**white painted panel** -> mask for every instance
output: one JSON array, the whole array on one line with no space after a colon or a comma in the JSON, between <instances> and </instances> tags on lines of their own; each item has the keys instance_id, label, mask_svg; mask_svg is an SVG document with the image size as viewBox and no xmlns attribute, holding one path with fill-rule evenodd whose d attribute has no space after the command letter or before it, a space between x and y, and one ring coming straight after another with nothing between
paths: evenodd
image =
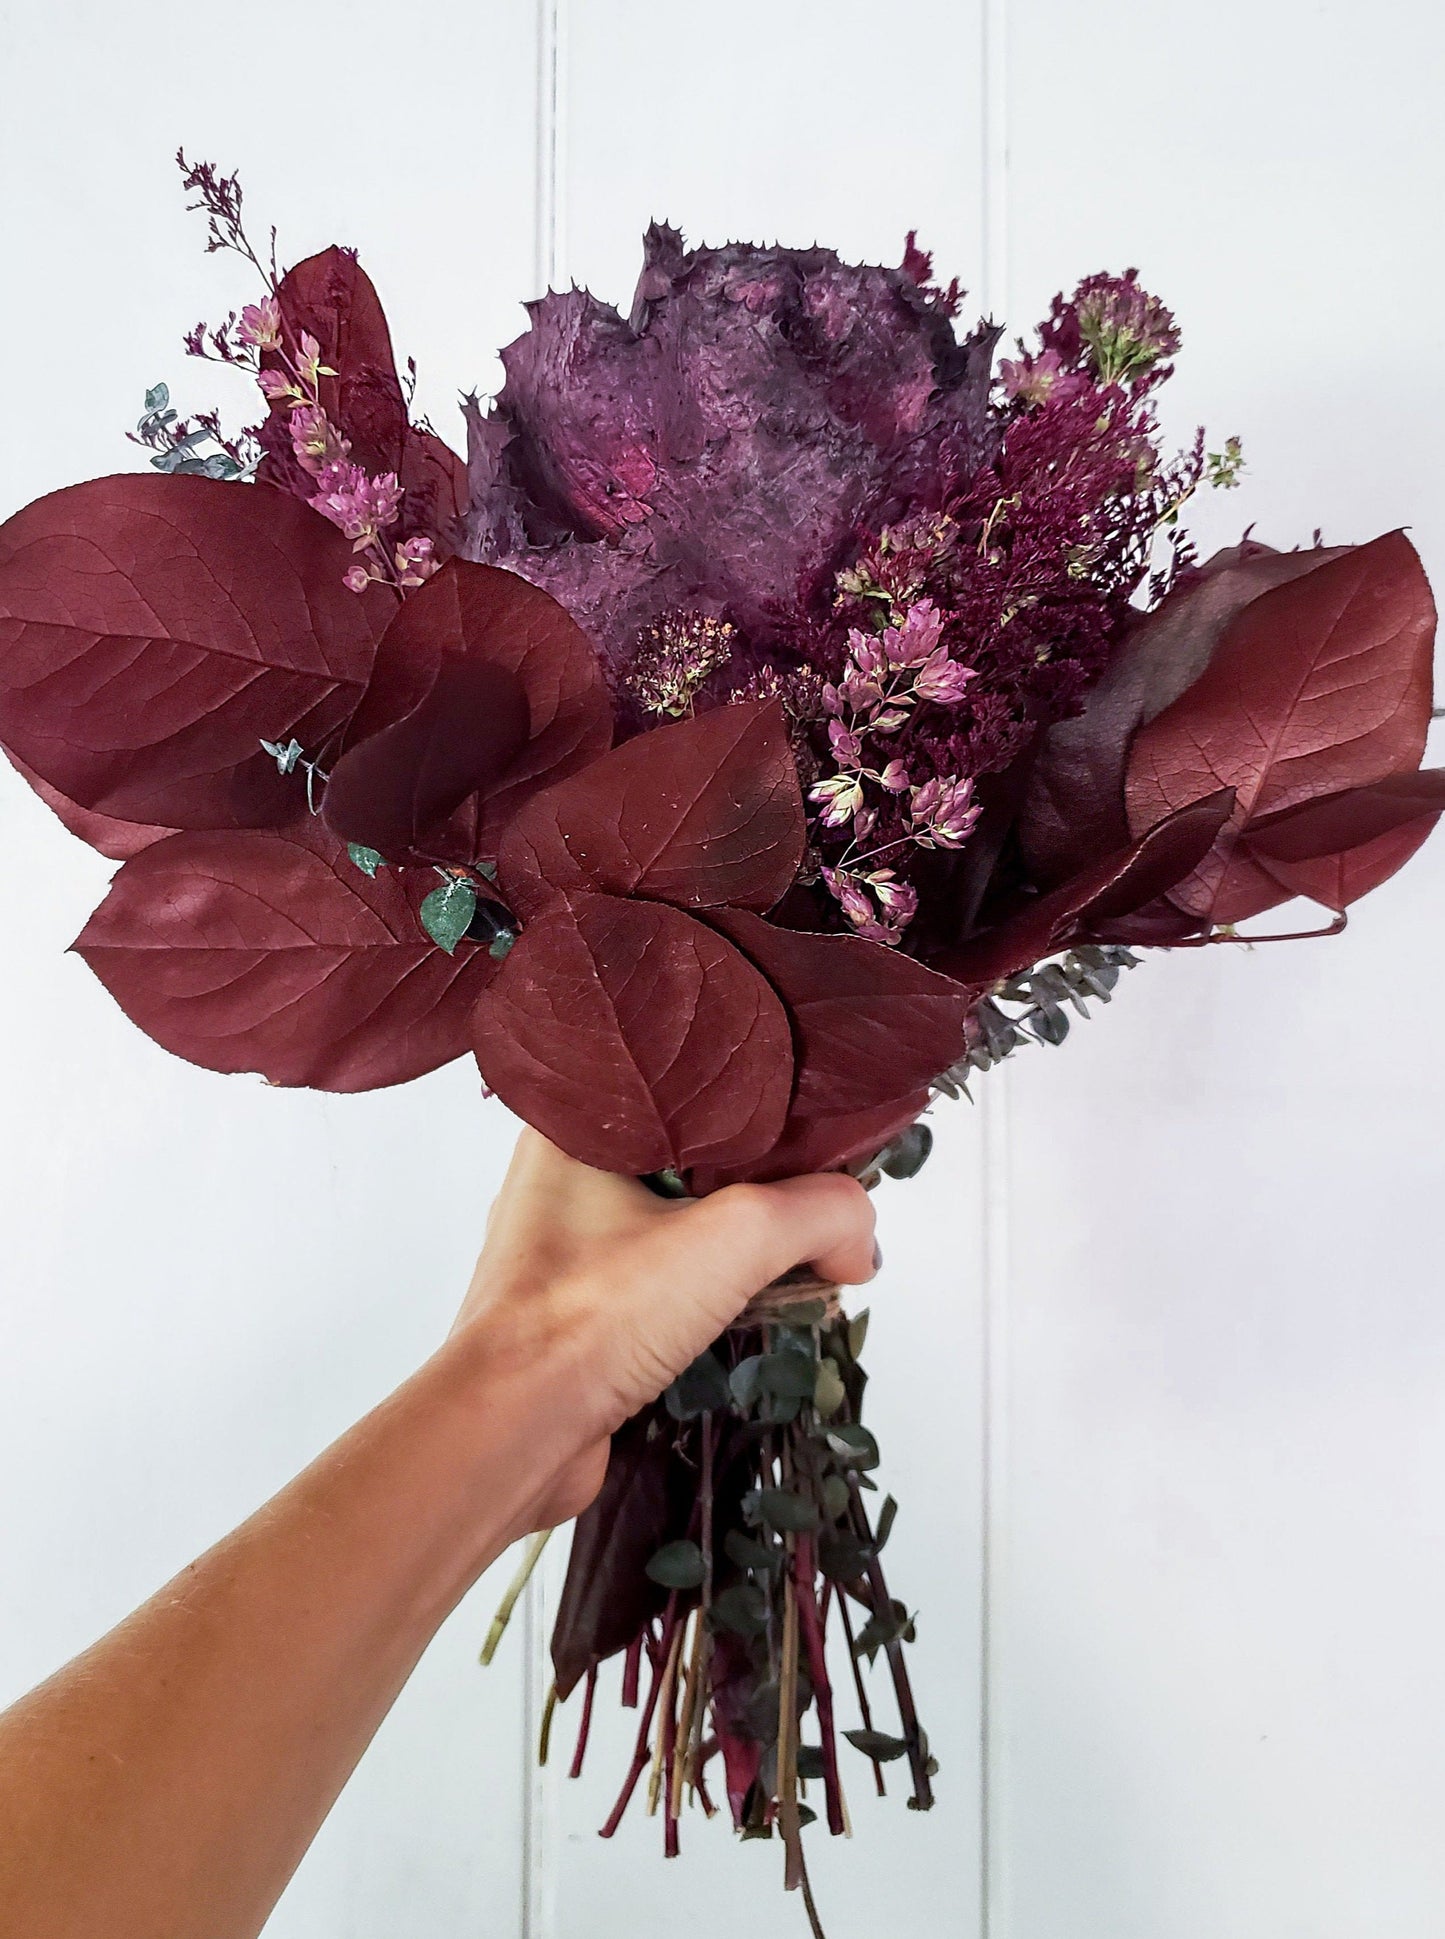
<instances>
[{"instance_id":1,"label":"white painted panel","mask_svg":"<svg viewBox=\"0 0 1445 1939\"><path fill-rule=\"evenodd\" d=\"M0 1069L0 1531L0 1702L56 1667L256 1505L421 1361L446 1330L467 1279L511 1131L464 1064L402 1091L331 1100L208 1075L169 1058L130 1026L78 959L62 954L101 892L109 867L67 836L6 767L0 775ZM141 464L125 437L147 385L165 376L184 408L218 399L237 416L254 408L248 386L182 357L182 331L254 295L236 258L204 256L201 218L185 215L171 156L176 143L240 169L260 232L275 219L286 260L338 240L356 243L421 374L419 399L445 433L460 436L455 390L495 382L494 348L516 333L532 279L534 41L530 6L445 0L414 12L374 4L269 6L223 15L158 0L5 8L0 86L0 249L8 270L0 333L7 388L0 510L79 477ZM514 1679L483 1676L473 1658L498 1587L493 1580L460 1611L408 1689L271 1923L276 1939L445 1939L515 1931L520 1890L519 1690Z\"/></svg>"},{"instance_id":2,"label":"white painted panel","mask_svg":"<svg viewBox=\"0 0 1445 1939\"><path fill-rule=\"evenodd\" d=\"M626 310L638 268L640 234L651 216L669 219L695 242L743 238L831 244L857 260L898 261L910 226L936 251L939 273L974 283L980 252L979 16L977 6L906 0L883 13L871 4L736 4L703 13L652 0L586 0L571 7L563 51L559 268ZM883 1190L880 1214L886 1268L871 1300L869 1416L883 1443L883 1480L903 1504L889 1552L891 1588L921 1610L913 1667L926 1725L943 1768L932 1815L908 1813L901 1795L879 1802L860 1758L847 1787L856 1834L850 1842L815 1835L810 1846L817 1896L831 1939L909 1930L923 1939L969 1939L977 1931L980 1157L978 1114L961 1104L940 1112L938 1153L917 1181ZM563 1937L686 1929L705 1939L745 1929L763 1939L803 1929L802 1906L781 1894L780 1855L771 1844L738 1845L724 1821L684 1823L682 1858L664 1864L659 1823L635 1810L611 1844L595 1835L625 1772L637 1718L616 1708L616 1673L599 1689L598 1720L582 1781L564 1780L580 1699L558 1718L559 1753L546 1777L546 1835L555 1875L546 1931ZM852 1711L845 1662L838 1663L841 1710Z\"/></svg>"},{"instance_id":3,"label":"white painted panel","mask_svg":"<svg viewBox=\"0 0 1445 1939\"><path fill-rule=\"evenodd\" d=\"M1445 1338L1437 1224L1445 1174L1445 1029L1431 969L1445 943L1445 845L1438 838L1398 881L1361 905L1344 939L1269 949L1183 953L1133 972L1111 1010L1059 1051L1028 1053L1013 1070L1009 1432L994 1928L1000 1939L1414 1939L1445 1924L1441 1528L1445 1521ZM1198 520L1215 543L1252 521L1275 544L1365 537L1407 520L1437 578L1445 567L1440 314L1445 275L1432 215L1445 197L1438 115L1445 51L1438 13L1419 4L1227 4L1172 17L1132 0L1100 12L1054 0L1009 0L1011 312L1022 322L1083 271L1133 262L1178 310L1186 339L1170 413L1181 436L1199 419L1245 438L1249 481Z\"/></svg>"}]
</instances>

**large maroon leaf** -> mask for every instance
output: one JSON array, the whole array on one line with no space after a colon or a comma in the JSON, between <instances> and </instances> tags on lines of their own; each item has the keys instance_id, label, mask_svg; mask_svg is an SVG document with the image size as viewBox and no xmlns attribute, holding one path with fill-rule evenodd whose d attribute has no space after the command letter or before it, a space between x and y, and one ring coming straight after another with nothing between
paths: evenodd
<instances>
[{"instance_id":1,"label":"large maroon leaf","mask_svg":"<svg viewBox=\"0 0 1445 1939\"><path fill-rule=\"evenodd\" d=\"M410 714L351 748L330 772L323 809L328 825L347 840L371 846L393 863L428 860L428 837L473 794L485 797L501 786L528 739L529 712L525 693L515 675L489 662L457 659L444 663L428 696Z\"/></svg>"},{"instance_id":2,"label":"large maroon leaf","mask_svg":"<svg viewBox=\"0 0 1445 1939\"><path fill-rule=\"evenodd\" d=\"M1054 724L1044 736L1019 819L1019 835L1033 879L1042 887L1053 887L1124 845L1129 836L1124 789L1125 768L1133 735L1181 696L1202 675L1232 619L1263 592L1317 569L1347 548L1281 553L1249 541L1220 552L1181 579L1152 612L1135 615L1079 716Z\"/></svg>"},{"instance_id":3,"label":"large maroon leaf","mask_svg":"<svg viewBox=\"0 0 1445 1939\"><path fill-rule=\"evenodd\" d=\"M432 432L411 425L397 372L389 328L374 286L351 251L333 247L300 262L283 277L277 295L294 346L305 331L321 345L321 363L336 375L320 379L319 397L332 422L350 442L352 459L373 474L394 472L405 489L399 532L427 532L448 552L467 499L466 463ZM292 454L286 405L274 405L262 436L268 450L261 476L306 497L315 487Z\"/></svg>"},{"instance_id":4,"label":"large maroon leaf","mask_svg":"<svg viewBox=\"0 0 1445 1939\"><path fill-rule=\"evenodd\" d=\"M760 1182L851 1167L870 1159L917 1119L930 1103L930 1087L921 1085L915 1092L860 1111L815 1115L792 1112L780 1138L762 1157L740 1165L695 1167L688 1177L692 1192L703 1195L737 1181Z\"/></svg>"},{"instance_id":5,"label":"large maroon leaf","mask_svg":"<svg viewBox=\"0 0 1445 1939\"><path fill-rule=\"evenodd\" d=\"M344 725L361 692L394 600L377 588L358 597L341 584L351 556L345 539L318 514L280 492L184 476L132 475L94 480L41 498L0 527L0 743L79 807L121 820L196 829L280 825L304 810L304 794L261 749L259 740L296 738L312 752Z\"/></svg>"},{"instance_id":6,"label":"large maroon leaf","mask_svg":"<svg viewBox=\"0 0 1445 1939\"><path fill-rule=\"evenodd\" d=\"M1065 884L1026 903L1000 923L939 957L939 967L969 989L980 990L1023 970L1090 932L1095 923L1112 925L1130 912L1145 909L1183 877L1209 852L1231 812L1233 797L1226 789L1171 814L1131 844L1085 870Z\"/></svg>"},{"instance_id":7,"label":"large maroon leaf","mask_svg":"<svg viewBox=\"0 0 1445 1939\"><path fill-rule=\"evenodd\" d=\"M1233 838L1252 821L1315 798L1375 782L1419 764L1430 714L1434 603L1414 548L1398 531L1350 551L1256 598L1229 625L1204 675L1136 735L1127 768L1126 799L1131 829L1151 827L1164 814L1226 786L1236 790L1236 807L1218 845L1170 897L1190 915L1218 923L1237 921L1269 904L1275 885Z\"/></svg>"},{"instance_id":8,"label":"large maroon leaf","mask_svg":"<svg viewBox=\"0 0 1445 1939\"><path fill-rule=\"evenodd\" d=\"M1445 807L1445 770L1435 769L1400 775L1372 785L1304 804L1253 824L1243 840L1250 857L1288 893L1303 895L1339 912L1397 872L1429 835Z\"/></svg>"},{"instance_id":9,"label":"large maroon leaf","mask_svg":"<svg viewBox=\"0 0 1445 1939\"><path fill-rule=\"evenodd\" d=\"M793 1084L794 1056L786 1013L767 981L734 947L700 921L665 905L577 892L557 899L527 927L478 1001L473 1020L473 1043L485 1082L519 1115L580 1161L608 1170L642 1174L669 1167L743 1162L768 1150L782 1128Z\"/></svg>"},{"instance_id":10,"label":"large maroon leaf","mask_svg":"<svg viewBox=\"0 0 1445 1939\"><path fill-rule=\"evenodd\" d=\"M523 914L543 907L554 892L577 888L643 896L687 908L740 907L766 911L792 884L802 857L805 827L799 783L780 707L770 700L726 706L640 735L525 805L503 840L499 863L504 888Z\"/></svg>"},{"instance_id":11,"label":"large maroon leaf","mask_svg":"<svg viewBox=\"0 0 1445 1939\"><path fill-rule=\"evenodd\" d=\"M708 917L765 975L784 1003L793 1025L797 1073L790 1119L873 1110L925 1085L955 1062L964 1051L969 998L960 985L887 946L852 936L806 933L780 928L744 910L719 910Z\"/></svg>"},{"instance_id":12,"label":"large maroon leaf","mask_svg":"<svg viewBox=\"0 0 1445 1939\"><path fill-rule=\"evenodd\" d=\"M368 880L324 828L310 820L289 831L178 833L127 862L75 946L133 1021L166 1048L196 1064L221 1072L260 1072L274 1083L352 1092L403 1082L445 1063L468 1049L468 1015L479 985L492 966L486 951L465 942L449 957L423 933L408 885L390 870Z\"/></svg>"},{"instance_id":13,"label":"large maroon leaf","mask_svg":"<svg viewBox=\"0 0 1445 1939\"><path fill-rule=\"evenodd\" d=\"M668 1593L646 1575L646 1563L668 1540L677 1522L675 1430L660 1403L629 1419L612 1437L608 1466L600 1493L575 1524L565 1580L551 1638L551 1653L559 1697L564 1699L593 1665L622 1650L665 1605ZM681 1535L687 1534L687 1510L683 1509Z\"/></svg>"},{"instance_id":14,"label":"large maroon leaf","mask_svg":"<svg viewBox=\"0 0 1445 1939\"><path fill-rule=\"evenodd\" d=\"M1438 810L1404 823L1356 847L1337 854L1298 861L1261 860L1262 869L1277 880L1285 893L1278 900L1302 895L1325 907L1340 913L1395 874L1421 846L1434 829L1440 815Z\"/></svg>"},{"instance_id":15,"label":"large maroon leaf","mask_svg":"<svg viewBox=\"0 0 1445 1939\"><path fill-rule=\"evenodd\" d=\"M612 712L600 666L590 642L556 600L513 573L455 559L400 607L380 644L371 679L347 733L350 748L415 711L427 700L447 667L484 664L516 679L526 698L528 713L527 743L511 759L504 779L463 811L447 851L460 861L491 858L502 832L528 795L595 759L611 744Z\"/></svg>"},{"instance_id":16,"label":"large maroon leaf","mask_svg":"<svg viewBox=\"0 0 1445 1939\"><path fill-rule=\"evenodd\" d=\"M123 861L176 831L167 827L122 821L84 809L64 796L15 755L6 750L10 763L45 804L52 810L67 830L113 861Z\"/></svg>"}]
</instances>

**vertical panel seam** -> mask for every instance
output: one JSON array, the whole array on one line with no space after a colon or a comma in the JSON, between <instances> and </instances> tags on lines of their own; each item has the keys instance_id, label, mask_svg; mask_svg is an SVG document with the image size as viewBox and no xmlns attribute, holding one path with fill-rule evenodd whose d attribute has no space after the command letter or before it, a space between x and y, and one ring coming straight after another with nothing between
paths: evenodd
<instances>
[{"instance_id":1,"label":"vertical panel seam","mask_svg":"<svg viewBox=\"0 0 1445 1939\"><path fill-rule=\"evenodd\" d=\"M524 1590L523 1617L524 1680L521 1723L522 1799L520 1870L519 1939L552 1939L556 1923L554 1799L538 1757L540 1729L551 1681L549 1647L552 1568L555 1542L544 1554ZM536 295L559 283L565 252L566 75L567 0L536 0L536 33L533 280Z\"/></svg>"},{"instance_id":2,"label":"vertical panel seam","mask_svg":"<svg viewBox=\"0 0 1445 1939\"><path fill-rule=\"evenodd\" d=\"M979 1822L979 1939L1002 1939L1006 1926L1006 1860L1001 1840L1003 1739L1001 1726L1002 1600L1007 1482L1007 1420L1010 1174L1009 1131L1009 1072L1007 1065L988 1076L981 1088L983 1192L981 1251L980 1401ZM1008 0L981 0L981 279L985 308L990 316L1006 318L1009 312L1007 57Z\"/></svg>"}]
</instances>

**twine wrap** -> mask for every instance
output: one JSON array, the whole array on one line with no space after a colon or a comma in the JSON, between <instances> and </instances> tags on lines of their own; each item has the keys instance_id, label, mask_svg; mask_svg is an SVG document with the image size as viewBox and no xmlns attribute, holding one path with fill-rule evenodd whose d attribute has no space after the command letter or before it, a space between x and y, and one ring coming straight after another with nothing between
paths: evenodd
<instances>
[{"instance_id":1,"label":"twine wrap","mask_svg":"<svg viewBox=\"0 0 1445 1939\"><path fill-rule=\"evenodd\" d=\"M824 1324L835 1320L841 1314L841 1292L838 1284L822 1281L806 1267L797 1267L780 1276L752 1298L730 1330L741 1330L790 1321L790 1309L821 1300L825 1306Z\"/></svg>"}]
</instances>

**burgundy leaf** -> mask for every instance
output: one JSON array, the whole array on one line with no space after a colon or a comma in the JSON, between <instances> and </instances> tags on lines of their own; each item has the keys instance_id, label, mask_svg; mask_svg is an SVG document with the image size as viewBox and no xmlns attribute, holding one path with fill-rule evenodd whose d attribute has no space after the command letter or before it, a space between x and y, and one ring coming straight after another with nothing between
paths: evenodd
<instances>
[{"instance_id":1,"label":"burgundy leaf","mask_svg":"<svg viewBox=\"0 0 1445 1939\"><path fill-rule=\"evenodd\" d=\"M800 788L780 706L769 700L724 706L640 735L525 805L506 834L499 859L502 883L522 913L543 907L556 890L589 889L647 897L687 908L742 907L765 911L790 887L801 861L805 834Z\"/></svg>"},{"instance_id":2,"label":"burgundy leaf","mask_svg":"<svg viewBox=\"0 0 1445 1939\"><path fill-rule=\"evenodd\" d=\"M645 1574L646 1561L668 1540L677 1521L673 1436L658 1430L671 1424L660 1404L630 1419L613 1435L606 1474L598 1496L576 1521L565 1581L553 1629L551 1651L559 1698L565 1698L591 1667L625 1647L667 1602L667 1593ZM686 1508L680 1533L686 1535Z\"/></svg>"},{"instance_id":3,"label":"burgundy leaf","mask_svg":"<svg viewBox=\"0 0 1445 1939\"><path fill-rule=\"evenodd\" d=\"M503 829L529 794L599 756L611 743L613 714L592 645L559 604L524 580L501 569L453 560L399 608L380 645L369 685L351 724L347 742L352 747L418 709L436 686L444 667L485 665L515 678L525 696L528 713L528 739L511 760L504 781L467 809L448 849L459 861L491 858Z\"/></svg>"},{"instance_id":4,"label":"burgundy leaf","mask_svg":"<svg viewBox=\"0 0 1445 1939\"><path fill-rule=\"evenodd\" d=\"M336 374L320 379L319 398L332 423L351 445L350 458L373 474L395 472L405 491L397 536L431 535L444 553L453 550L455 527L467 504L466 463L432 432L411 425L397 371L388 325L374 286L352 253L334 246L299 263L283 277L277 293L292 346L297 349L303 332L314 336L321 347L321 364ZM296 462L289 433L287 404L277 403L262 431L267 453L261 477L306 497L315 491L314 479Z\"/></svg>"},{"instance_id":5,"label":"burgundy leaf","mask_svg":"<svg viewBox=\"0 0 1445 1939\"><path fill-rule=\"evenodd\" d=\"M1313 571L1349 548L1279 553L1249 541L1216 554L1200 568L1183 575L1154 611L1134 616L1108 667L1089 694L1080 715L1054 724L1044 736L1019 822L1019 835L1032 876L1042 887L1054 887L1129 840L1124 791L1125 768L1134 734L1182 695L1203 674L1231 620L1264 591Z\"/></svg>"},{"instance_id":6,"label":"burgundy leaf","mask_svg":"<svg viewBox=\"0 0 1445 1939\"><path fill-rule=\"evenodd\" d=\"M206 1068L224 1072L260 1072L274 1083L352 1092L403 1082L445 1063L468 1049L468 1015L480 983L493 966L485 950L466 943L448 957L422 931L410 887L391 870L367 879L324 828L309 819L290 831L190 832L171 836L126 863L75 946L133 1021L168 1050Z\"/></svg>"},{"instance_id":7,"label":"burgundy leaf","mask_svg":"<svg viewBox=\"0 0 1445 1939\"><path fill-rule=\"evenodd\" d=\"M1187 913L1217 923L1238 921L1279 899L1271 878L1233 840L1251 821L1319 797L1378 781L1419 764L1429 719L1434 605L1416 553L1398 531L1330 560L1316 570L1262 594L1232 621L1203 676L1138 734L1129 757L1126 797L1131 827L1137 831L1158 821L1161 815L1226 786L1236 790L1236 808L1215 850L1170 896Z\"/></svg>"},{"instance_id":8,"label":"burgundy leaf","mask_svg":"<svg viewBox=\"0 0 1445 1939\"><path fill-rule=\"evenodd\" d=\"M970 998L959 985L888 946L853 936L808 934L780 928L745 910L716 911L708 919L762 971L782 999L794 1028L797 1074L788 1130L796 1119L871 1111L929 1083L963 1054Z\"/></svg>"},{"instance_id":9,"label":"burgundy leaf","mask_svg":"<svg viewBox=\"0 0 1445 1939\"><path fill-rule=\"evenodd\" d=\"M1242 841L1251 859L1290 893L1302 895L1339 912L1397 872L1429 835L1445 805L1445 770L1436 769L1392 777L1382 782L1304 804L1253 824Z\"/></svg>"},{"instance_id":10,"label":"burgundy leaf","mask_svg":"<svg viewBox=\"0 0 1445 1939\"><path fill-rule=\"evenodd\" d=\"M118 820L81 808L45 781L14 754L7 754L11 764L69 831L110 859L122 861L174 832L171 828Z\"/></svg>"},{"instance_id":11,"label":"burgundy leaf","mask_svg":"<svg viewBox=\"0 0 1445 1939\"><path fill-rule=\"evenodd\" d=\"M689 1175L690 1188L700 1196L735 1182L759 1182L853 1167L870 1159L920 1117L931 1101L930 1087L921 1085L915 1092L860 1111L814 1115L792 1112L780 1138L762 1157L739 1165L695 1167Z\"/></svg>"},{"instance_id":12,"label":"burgundy leaf","mask_svg":"<svg viewBox=\"0 0 1445 1939\"><path fill-rule=\"evenodd\" d=\"M1437 809L1376 836L1354 848L1328 856L1292 861L1271 858L1260 861L1263 871L1276 879L1289 896L1304 896L1329 909L1340 913L1395 874L1413 855L1433 831L1441 811Z\"/></svg>"},{"instance_id":13,"label":"burgundy leaf","mask_svg":"<svg viewBox=\"0 0 1445 1939\"><path fill-rule=\"evenodd\" d=\"M1252 853L1271 861L1305 861L1347 851L1445 808L1445 769L1430 769L1394 776L1372 785L1317 799L1252 823L1247 838Z\"/></svg>"},{"instance_id":14,"label":"burgundy leaf","mask_svg":"<svg viewBox=\"0 0 1445 1939\"><path fill-rule=\"evenodd\" d=\"M766 980L737 950L703 923L665 905L578 892L558 899L528 925L476 1005L473 1044L485 1080L510 1108L575 1158L602 1169L642 1174L669 1167L746 1162L768 1150L782 1128L793 1083L794 1057L786 1013Z\"/></svg>"},{"instance_id":15,"label":"burgundy leaf","mask_svg":"<svg viewBox=\"0 0 1445 1939\"><path fill-rule=\"evenodd\" d=\"M444 663L426 700L401 720L353 746L333 767L325 790L324 815L329 826L345 839L371 846L393 863L427 860L426 838L471 795L487 796L501 786L528 737L529 716L526 696L515 674L488 662L457 659Z\"/></svg>"},{"instance_id":16,"label":"burgundy leaf","mask_svg":"<svg viewBox=\"0 0 1445 1939\"><path fill-rule=\"evenodd\" d=\"M341 584L351 556L346 540L318 514L277 491L185 476L135 475L94 480L39 499L0 527L0 743L79 807L119 820L196 829L278 825L304 812L304 791L259 747L260 740L297 738L312 753L345 724L365 684L393 599L377 588L357 596Z\"/></svg>"},{"instance_id":17,"label":"burgundy leaf","mask_svg":"<svg viewBox=\"0 0 1445 1939\"><path fill-rule=\"evenodd\" d=\"M1127 848L1120 849L1064 884L1022 905L1013 915L939 958L939 967L973 990L982 990L1060 950L1089 931L1093 922L1112 922L1131 911L1143 908L1191 871L1210 850L1232 809L1232 794L1225 789L1168 816Z\"/></svg>"}]
</instances>

